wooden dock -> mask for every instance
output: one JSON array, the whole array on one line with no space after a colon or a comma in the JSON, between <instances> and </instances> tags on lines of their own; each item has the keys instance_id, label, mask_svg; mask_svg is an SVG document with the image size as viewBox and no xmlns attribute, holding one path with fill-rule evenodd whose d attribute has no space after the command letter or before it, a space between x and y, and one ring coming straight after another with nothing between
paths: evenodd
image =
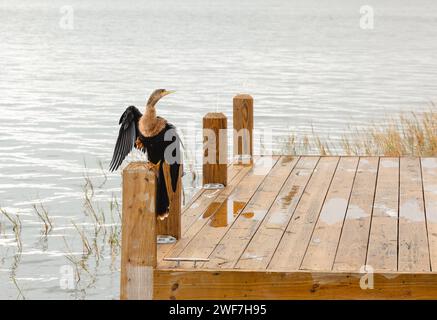
<instances>
[{"instance_id":1,"label":"wooden dock","mask_svg":"<svg viewBox=\"0 0 437 320\"><path fill-rule=\"evenodd\" d=\"M179 224L181 237L173 244L157 244L153 209L139 210L147 204L138 203L137 195L146 190L126 191L123 213L122 299L158 299L437 299L437 158L399 157L274 156L267 157L257 156L248 164L233 163L227 166L227 183L223 189L210 190L202 189L182 211Z\"/></svg>"},{"instance_id":2,"label":"wooden dock","mask_svg":"<svg viewBox=\"0 0 437 320\"><path fill-rule=\"evenodd\" d=\"M185 208L182 215L182 237L175 245L158 245L158 262L154 278L154 298L171 299L204 298L302 299L325 298L329 299L370 298L437 298L437 258L437 158L323 157L298 157L282 156L273 158L271 170L261 174L255 174L255 167L231 165L227 171L231 182L225 189L217 191L201 191L190 205ZM198 263L195 269L191 261L181 262L165 261L169 258L205 258L210 261ZM362 285L363 277L373 270L373 289Z\"/></svg>"}]
</instances>

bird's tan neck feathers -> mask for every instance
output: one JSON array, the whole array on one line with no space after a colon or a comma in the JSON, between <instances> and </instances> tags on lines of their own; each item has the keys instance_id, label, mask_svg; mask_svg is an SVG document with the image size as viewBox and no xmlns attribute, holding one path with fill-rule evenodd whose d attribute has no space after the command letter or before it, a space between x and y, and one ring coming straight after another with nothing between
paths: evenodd
<instances>
[{"instance_id":1,"label":"bird's tan neck feathers","mask_svg":"<svg viewBox=\"0 0 437 320\"><path fill-rule=\"evenodd\" d=\"M160 117L156 117L156 110L154 105L148 105L144 114L141 118L139 122L139 129L142 135L146 137L149 137L154 136L164 129L166 124L166 120Z\"/></svg>"}]
</instances>

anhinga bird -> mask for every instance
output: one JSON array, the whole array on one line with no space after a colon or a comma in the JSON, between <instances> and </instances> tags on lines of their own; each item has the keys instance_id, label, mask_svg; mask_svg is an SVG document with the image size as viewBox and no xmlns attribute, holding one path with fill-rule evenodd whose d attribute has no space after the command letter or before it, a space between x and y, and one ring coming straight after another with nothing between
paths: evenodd
<instances>
[{"instance_id":1,"label":"anhinga bird","mask_svg":"<svg viewBox=\"0 0 437 320\"><path fill-rule=\"evenodd\" d=\"M129 106L121 117L119 123L121 126L110 166L110 171L114 171L118 169L129 153L135 148L147 153L148 160L154 164L159 164L159 173L157 182L156 211L158 217L163 218L168 214L169 202L163 171L163 163L166 162L170 165L170 173L173 192L176 190L181 161L180 146L181 142L179 136L177 135L175 126L169 123L164 118L157 116L155 106L161 98L173 92L162 89L157 89L149 97L144 115L134 106Z\"/></svg>"}]
</instances>

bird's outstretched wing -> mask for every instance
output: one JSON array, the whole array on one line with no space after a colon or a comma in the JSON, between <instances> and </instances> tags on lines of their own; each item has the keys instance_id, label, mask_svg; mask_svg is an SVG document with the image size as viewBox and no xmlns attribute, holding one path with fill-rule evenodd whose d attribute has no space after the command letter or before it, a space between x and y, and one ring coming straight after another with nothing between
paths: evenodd
<instances>
[{"instance_id":1,"label":"bird's outstretched wing","mask_svg":"<svg viewBox=\"0 0 437 320\"><path fill-rule=\"evenodd\" d=\"M112 160L110 166L110 171L114 171L118 169L124 160L134 147L136 139L138 135L138 122L142 115L140 111L134 106L129 106L123 114L120 119L119 124L121 125Z\"/></svg>"}]
</instances>

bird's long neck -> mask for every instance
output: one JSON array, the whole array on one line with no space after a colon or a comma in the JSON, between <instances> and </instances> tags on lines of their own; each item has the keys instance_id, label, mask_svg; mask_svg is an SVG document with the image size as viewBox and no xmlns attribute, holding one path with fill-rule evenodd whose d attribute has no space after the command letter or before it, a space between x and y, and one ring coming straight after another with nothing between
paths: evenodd
<instances>
[{"instance_id":1,"label":"bird's long neck","mask_svg":"<svg viewBox=\"0 0 437 320\"><path fill-rule=\"evenodd\" d=\"M145 112L142 118L143 125L146 130L150 130L151 129L156 125L157 120L155 104L147 104Z\"/></svg>"},{"instance_id":2,"label":"bird's long neck","mask_svg":"<svg viewBox=\"0 0 437 320\"><path fill-rule=\"evenodd\" d=\"M159 133L163 129L164 129L166 124L166 120L160 117L157 117L156 113L155 104L147 104L145 112L140 121L139 125L139 129L143 136L147 137L154 136Z\"/></svg>"}]
</instances>

